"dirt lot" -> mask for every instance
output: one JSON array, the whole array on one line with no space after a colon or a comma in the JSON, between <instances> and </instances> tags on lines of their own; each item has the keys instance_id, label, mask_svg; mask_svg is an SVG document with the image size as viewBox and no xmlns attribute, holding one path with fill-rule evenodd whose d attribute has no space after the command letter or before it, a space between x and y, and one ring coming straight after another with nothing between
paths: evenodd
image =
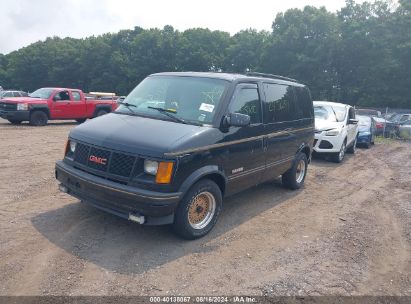
<instances>
[{"instance_id":1,"label":"dirt lot","mask_svg":"<svg viewBox=\"0 0 411 304\"><path fill-rule=\"evenodd\" d=\"M169 227L143 227L97 210L59 192L54 177L54 162L62 157L66 136L75 123L58 122L42 128L34 128L26 125L12 126L0 118L0 295L113 295L117 294L138 295L229 295L233 294L270 295L411 295L411 144L398 142L378 144L370 150L359 150L355 156L349 156L342 165L315 159L310 167L305 189L295 192L283 189L279 182L268 183L226 200L221 217L214 230L205 238L194 241L183 241L174 236Z\"/></svg>"}]
</instances>

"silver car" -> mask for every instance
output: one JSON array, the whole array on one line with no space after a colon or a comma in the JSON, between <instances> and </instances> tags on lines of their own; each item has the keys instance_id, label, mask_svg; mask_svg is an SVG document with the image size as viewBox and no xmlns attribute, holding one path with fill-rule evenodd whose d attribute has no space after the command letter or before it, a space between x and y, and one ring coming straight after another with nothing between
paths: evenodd
<instances>
[{"instance_id":1,"label":"silver car","mask_svg":"<svg viewBox=\"0 0 411 304\"><path fill-rule=\"evenodd\" d=\"M399 123L398 130L398 134L401 138L410 139L411 139L411 119Z\"/></svg>"}]
</instances>

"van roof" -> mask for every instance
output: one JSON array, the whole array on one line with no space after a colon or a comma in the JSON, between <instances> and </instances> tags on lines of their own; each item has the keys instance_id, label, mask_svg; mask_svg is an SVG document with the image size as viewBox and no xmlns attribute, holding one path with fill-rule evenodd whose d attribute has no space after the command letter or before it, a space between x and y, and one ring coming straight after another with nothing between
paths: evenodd
<instances>
[{"instance_id":1,"label":"van roof","mask_svg":"<svg viewBox=\"0 0 411 304\"><path fill-rule=\"evenodd\" d=\"M254 73L250 73L250 75L237 73L208 72L163 72L159 73L152 74L149 76L170 76L193 77L199 77L219 79L230 81L230 82L243 79L256 80L266 80L270 79L275 80L280 83L289 84L300 86L304 86L293 79L275 75Z\"/></svg>"}]
</instances>

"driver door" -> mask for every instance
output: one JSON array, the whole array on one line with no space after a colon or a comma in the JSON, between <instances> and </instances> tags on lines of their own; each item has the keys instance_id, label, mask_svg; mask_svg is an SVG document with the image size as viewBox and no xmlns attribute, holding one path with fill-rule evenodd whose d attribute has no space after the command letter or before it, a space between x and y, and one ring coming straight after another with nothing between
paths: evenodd
<instances>
[{"instance_id":1,"label":"driver door","mask_svg":"<svg viewBox=\"0 0 411 304\"><path fill-rule=\"evenodd\" d=\"M61 91L57 91L53 97L52 98L53 101L52 106L52 117L55 119L66 119L73 118L73 115L71 107L71 96L67 90L63 90Z\"/></svg>"},{"instance_id":2,"label":"driver door","mask_svg":"<svg viewBox=\"0 0 411 304\"><path fill-rule=\"evenodd\" d=\"M243 127L230 127L229 131L224 140L226 144L223 149L224 160L224 169L229 182L228 183L227 192L234 193L257 184L261 181L265 166L265 161L263 145L264 143L263 137L264 127L262 121L262 110L259 90L257 84L242 83L237 86L232 99L229 105L228 112L245 114L250 116L250 125Z\"/></svg>"}]
</instances>

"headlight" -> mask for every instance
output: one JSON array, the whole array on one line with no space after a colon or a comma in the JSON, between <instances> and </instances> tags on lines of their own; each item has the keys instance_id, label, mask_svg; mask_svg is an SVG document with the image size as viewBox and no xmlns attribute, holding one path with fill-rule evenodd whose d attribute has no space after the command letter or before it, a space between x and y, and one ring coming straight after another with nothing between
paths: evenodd
<instances>
[{"instance_id":1,"label":"headlight","mask_svg":"<svg viewBox=\"0 0 411 304\"><path fill-rule=\"evenodd\" d=\"M156 175L157 174L158 166L158 162L156 161L149 160L145 160L144 163L144 171L148 174L152 175Z\"/></svg>"},{"instance_id":2,"label":"headlight","mask_svg":"<svg viewBox=\"0 0 411 304\"><path fill-rule=\"evenodd\" d=\"M76 142L71 140L68 140L66 145L65 156L66 157L72 159L74 158L74 155L76 147Z\"/></svg>"},{"instance_id":3,"label":"headlight","mask_svg":"<svg viewBox=\"0 0 411 304\"><path fill-rule=\"evenodd\" d=\"M335 136L339 135L340 131L339 129L333 129L326 131L325 135L328 136Z\"/></svg>"},{"instance_id":4,"label":"headlight","mask_svg":"<svg viewBox=\"0 0 411 304\"><path fill-rule=\"evenodd\" d=\"M17 110L28 110L28 104L24 103L21 103L17 104Z\"/></svg>"},{"instance_id":5,"label":"headlight","mask_svg":"<svg viewBox=\"0 0 411 304\"><path fill-rule=\"evenodd\" d=\"M70 152L74 154L75 152L76 146L76 142L74 141L70 141Z\"/></svg>"},{"instance_id":6,"label":"headlight","mask_svg":"<svg viewBox=\"0 0 411 304\"><path fill-rule=\"evenodd\" d=\"M174 164L173 162L160 162L149 160L145 160L144 163L144 169L145 173L155 176L155 180L157 184L169 184L171 181L173 172Z\"/></svg>"}]
</instances>

